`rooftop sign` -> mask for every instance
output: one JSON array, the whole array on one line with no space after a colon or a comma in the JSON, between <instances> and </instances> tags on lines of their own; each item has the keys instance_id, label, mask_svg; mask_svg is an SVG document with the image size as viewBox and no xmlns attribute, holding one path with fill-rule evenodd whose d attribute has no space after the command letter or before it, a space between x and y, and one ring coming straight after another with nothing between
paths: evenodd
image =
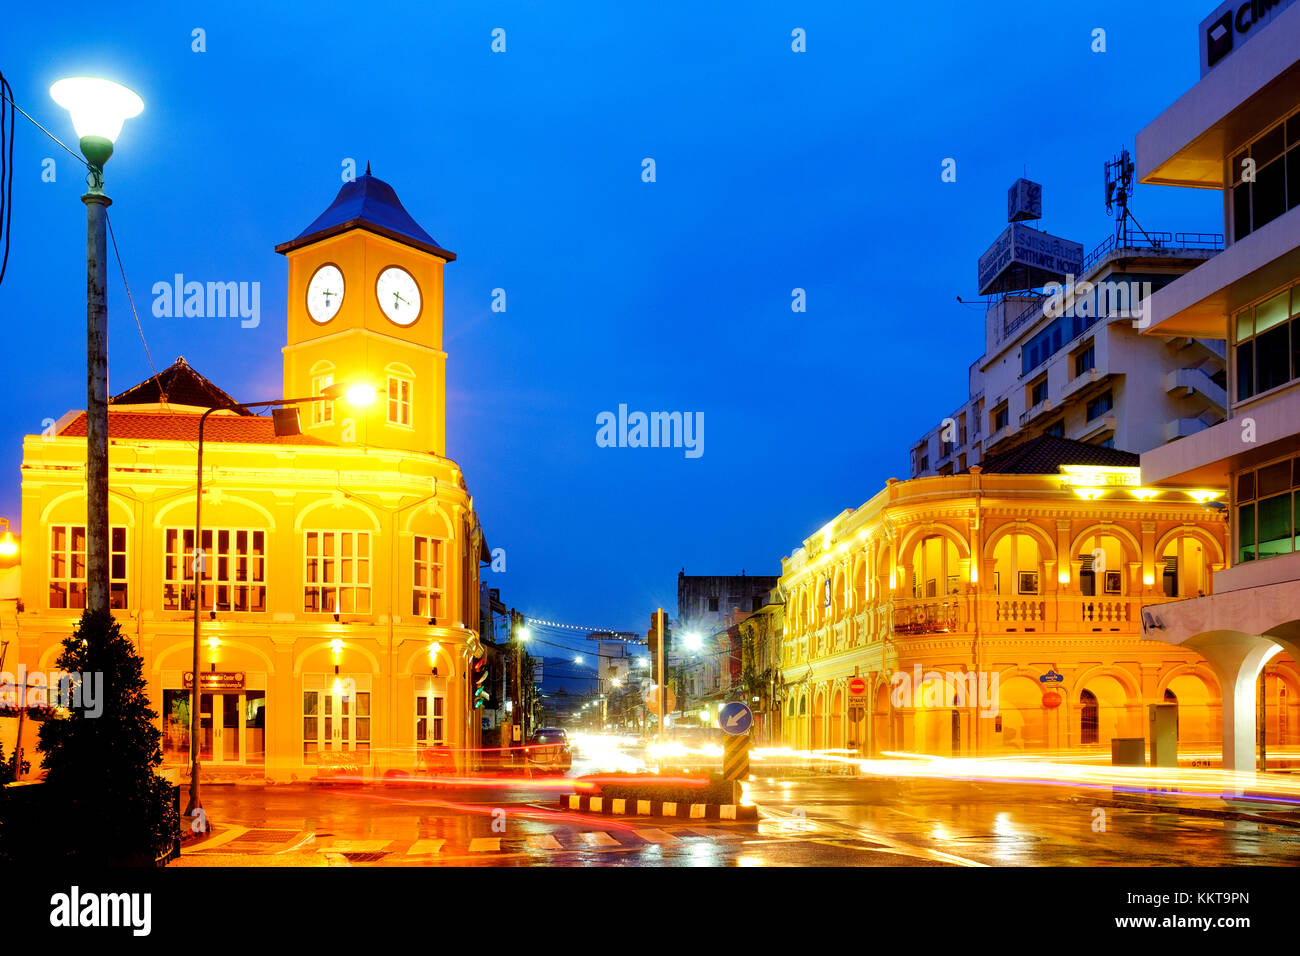
<instances>
[{"instance_id":1,"label":"rooftop sign","mask_svg":"<svg viewBox=\"0 0 1300 956\"><path fill-rule=\"evenodd\" d=\"M1141 484L1140 467L1104 466L1062 465L1060 468L1065 485L1069 487L1110 486L1137 486Z\"/></svg>"},{"instance_id":2,"label":"rooftop sign","mask_svg":"<svg viewBox=\"0 0 1300 956\"><path fill-rule=\"evenodd\" d=\"M1266 25L1271 18L1292 4L1295 0L1226 0L1201 22L1199 30L1200 56L1200 74L1203 78L1219 63L1254 36Z\"/></svg>"},{"instance_id":3,"label":"rooftop sign","mask_svg":"<svg viewBox=\"0 0 1300 956\"><path fill-rule=\"evenodd\" d=\"M1033 228L1021 222L1012 222L980 258L978 264L978 290L980 295L1009 292L1041 287L1050 282L1062 282L1067 274L1080 274L1083 255L1082 245Z\"/></svg>"}]
</instances>

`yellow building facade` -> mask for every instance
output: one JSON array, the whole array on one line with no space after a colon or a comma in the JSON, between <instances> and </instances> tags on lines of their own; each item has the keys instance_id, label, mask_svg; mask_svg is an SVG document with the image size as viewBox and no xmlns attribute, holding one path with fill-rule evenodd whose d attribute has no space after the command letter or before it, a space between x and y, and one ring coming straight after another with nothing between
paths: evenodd
<instances>
[{"instance_id":1,"label":"yellow building facade","mask_svg":"<svg viewBox=\"0 0 1300 956\"><path fill-rule=\"evenodd\" d=\"M442 269L455 255L439 247L405 212L393 191L366 171L302 235L276 248L288 257L288 310L283 382L246 401L315 396L330 384L369 383L378 399L364 408L342 400L299 405L301 435L277 436L270 417L254 416L183 361L111 400L109 417L111 588L114 613L143 656L152 704L159 711L167 765L187 766L195 591L192 578L199 416L209 407L223 407L207 419L203 452L202 548L207 568L198 600L201 634L201 755L205 776L293 781L332 769L375 775L469 765L481 735L472 700L472 665L478 652L480 560L486 548L464 475L445 454L445 354L442 347ZM85 414L70 411L47 436L27 436L22 465L22 566L17 655L5 669L50 672L85 600ZM27 754L36 755L34 730L23 734Z\"/></svg>"},{"instance_id":2,"label":"yellow building facade","mask_svg":"<svg viewBox=\"0 0 1300 956\"><path fill-rule=\"evenodd\" d=\"M783 562L782 733L785 745L801 749L854 749L876 757L889 751L964 756L1044 752L1109 753L1112 738L1147 736L1147 703L1177 703L1179 752L1185 758L1217 758L1221 713L1218 683L1209 665L1193 652L1142 639L1141 606L1212 593L1214 574L1226 566L1226 523L1215 501L1222 489L1140 489L1136 460L1123 466L1094 464L1123 454L1060 439L1042 438L1038 455L1055 461L1048 473L990 473L975 466L963 474L891 482L871 500L838 516ZM1270 741L1300 743L1293 703L1300 685L1294 663L1282 658L1269 668L1270 691L1281 704L1271 716Z\"/></svg>"}]
</instances>

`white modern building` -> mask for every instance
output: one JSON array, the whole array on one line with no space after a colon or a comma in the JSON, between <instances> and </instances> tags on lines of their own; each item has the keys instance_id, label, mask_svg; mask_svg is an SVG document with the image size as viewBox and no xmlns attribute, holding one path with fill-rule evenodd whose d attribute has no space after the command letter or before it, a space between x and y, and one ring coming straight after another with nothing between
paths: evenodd
<instances>
[{"instance_id":1,"label":"white modern building","mask_svg":"<svg viewBox=\"0 0 1300 956\"><path fill-rule=\"evenodd\" d=\"M969 367L969 397L961 406L939 421L911 448L911 477L953 474L1043 434L1138 453L1221 422L1226 414L1224 347L1222 336L1142 336L1143 299L1216 255L1223 236L1192 233L1149 233L1127 229L1127 224L1085 257L1081 245L1051 235L1030 225L1041 209L1041 186L1022 179L1010 188L1008 226L979 261L979 292L987 297L985 353Z\"/></svg>"},{"instance_id":2,"label":"white modern building","mask_svg":"<svg viewBox=\"0 0 1300 956\"><path fill-rule=\"evenodd\" d=\"M1197 651L1213 665L1222 691L1224 767L1244 771L1256 769L1257 713L1262 704L1269 739L1293 719L1300 689L1278 663L1300 659L1300 3L1285 0L1275 3L1224 3L1200 23L1201 79L1137 135L1137 171L1140 182L1223 191L1226 250L1156 292L1150 299L1150 323L1143 338L1222 338L1228 348L1228 420L1169 444L1142 450L1142 481L1147 486L1198 484L1227 487L1231 526L1230 567L1215 574L1212 595L1143 609L1144 636ZM1265 674L1263 702L1256 691Z\"/></svg>"}]
</instances>

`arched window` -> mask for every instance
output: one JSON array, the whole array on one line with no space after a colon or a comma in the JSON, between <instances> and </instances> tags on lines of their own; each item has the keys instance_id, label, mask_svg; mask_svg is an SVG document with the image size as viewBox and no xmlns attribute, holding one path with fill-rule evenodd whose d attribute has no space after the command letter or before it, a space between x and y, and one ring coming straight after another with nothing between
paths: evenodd
<instances>
[{"instance_id":1,"label":"arched window","mask_svg":"<svg viewBox=\"0 0 1300 956\"><path fill-rule=\"evenodd\" d=\"M994 575L993 588L997 594L1010 596L1023 595L1037 595L1041 593L1040 570L1041 558L1037 539L1029 534L1012 532L998 539L994 552Z\"/></svg>"},{"instance_id":2,"label":"arched window","mask_svg":"<svg viewBox=\"0 0 1300 956\"><path fill-rule=\"evenodd\" d=\"M806 716L807 712L807 700L806 696L801 696L799 703L799 716Z\"/></svg>"},{"instance_id":3,"label":"arched window","mask_svg":"<svg viewBox=\"0 0 1300 956\"><path fill-rule=\"evenodd\" d=\"M924 538L915 545L911 558L913 585L913 598L932 598L958 593L960 589L960 566L957 545L950 539L941 535L933 535Z\"/></svg>"},{"instance_id":4,"label":"arched window","mask_svg":"<svg viewBox=\"0 0 1300 956\"><path fill-rule=\"evenodd\" d=\"M1166 597L1195 597L1207 594L1208 569L1203 542L1195 536L1183 534L1174 538L1166 544L1160 557L1160 565L1157 569L1162 575L1162 590Z\"/></svg>"},{"instance_id":5,"label":"arched window","mask_svg":"<svg viewBox=\"0 0 1300 956\"><path fill-rule=\"evenodd\" d=\"M334 365L327 361L319 361L313 365L310 371L311 381L311 392L312 396L321 395L326 387L334 383ZM334 419L334 402L311 402L311 422L313 426L332 423Z\"/></svg>"},{"instance_id":6,"label":"arched window","mask_svg":"<svg viewBox=\"0 0 1300 956\"><path fill-rule=\"evenodd\" d=\"M1096 744L1099 740L1099 710L1097 698L1090 690L1084 689L1080 696L1080 744Z\"/></svg>"},{"instance_id":7,"label":"arched window","mask_svg":"<svg viewBox=\"0 0 1300 956\"><path fill-rule=\"evenodd\" d=\"M1086 596L1110 595L1115 596L1123 594L1125 589L1125 550L1122 542L1116 536L1100 534L1090 536L1081 542L1078 559L1081 563L1079 579L1081 593Z\"/></svg>"},{"instance_id":8,"label":"arched window","mask_svg":"<svg viewBox=\"0 0 1300 956\"><path fill-rule=\"evenodd\" d=\"M404 427L413 427L412 400L414 373L409 367L400 363L391 363L386 367L387 385L386 419L388 424Z\"/></svg>"}]
</instances>

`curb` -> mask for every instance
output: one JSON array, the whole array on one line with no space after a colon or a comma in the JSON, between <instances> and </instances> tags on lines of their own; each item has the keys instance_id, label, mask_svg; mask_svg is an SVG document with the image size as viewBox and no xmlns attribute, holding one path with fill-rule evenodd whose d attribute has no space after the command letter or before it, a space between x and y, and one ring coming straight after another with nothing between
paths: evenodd
<instances>
[{"instance_id":1,"label":"curb","mask_svg":"<svg viewBox=\"0 0 1300 956\"><path fill-rule=\"evenodd\" d=\"M678 819L698 819L754 822L758 821L758 807L750 805L672 802L579 795L568 795L559 799L560 809L612 816L645 816Z\"/></svg>"},{"instance_id":2,"label":"curb","mask_svg":"<svg viewBox=\"0 0 1300 956\"><path fill-rule=\"evenodd\" d=\"M1076 797L1074 802L1091 802L1098 806L1140 811L1166 813L1249 822L1292 828L1300 828L1300 818L1280 816L1264 812L1248 812L1228 808L1198 807L1155 800L1150 801L1136 800L1110 799L1082 800Z\"/></svg>"}]
</instances>

